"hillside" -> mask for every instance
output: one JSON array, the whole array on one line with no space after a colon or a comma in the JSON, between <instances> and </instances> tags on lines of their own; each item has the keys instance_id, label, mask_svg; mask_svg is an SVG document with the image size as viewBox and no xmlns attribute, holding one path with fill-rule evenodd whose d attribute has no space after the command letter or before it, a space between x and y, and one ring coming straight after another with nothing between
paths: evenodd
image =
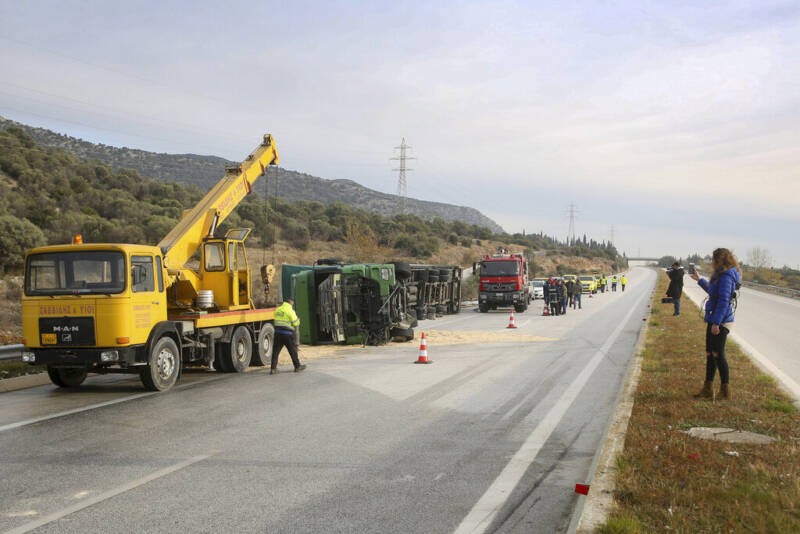
<instances>
[{"instance_id":1,"label":"hillside","mask_svg":"<svg viewBox=\"0 0 800 534\"><path fill-rule=\"evenodd\" d=\"M0 131L18 126L40 146L60 149L87 160L97 160L117 170L130 169L141 175L162 181L194 185L203 191L207 190L224 175L225 166L235 163L218 157L189 154L170 154L149 152L125 147L121 148L92 143L45 129L33 127L0 117ZM291 202L301 200L314 201L329 204L339 202L384 215L398 214L398 196L375 191L350 180L330 180L278 167L270 167L267 176L269 191L274 191L276 181L280 184L280 199ZM503 233L503 228L474 208L408 198L407 213L428 221L438 216L446 221L461 221L467 224L487 227L494 233Z\"/></svg>"}]
</instances>

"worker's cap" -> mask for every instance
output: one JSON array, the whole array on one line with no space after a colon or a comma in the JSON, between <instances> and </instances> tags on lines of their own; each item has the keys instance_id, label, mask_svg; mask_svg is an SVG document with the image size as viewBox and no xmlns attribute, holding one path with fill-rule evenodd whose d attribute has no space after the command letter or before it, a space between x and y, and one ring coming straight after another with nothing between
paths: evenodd
<instances>
[{"instance_id":1,"label":"worker's cap","mask_svg":"<svg viewBox=\"0 0 800 534\"><path fill-rule=\"evenodd\" d=\"M675 267L680 267L680 263L676 261L672 266Z\"/></svg>"}]
</instances>

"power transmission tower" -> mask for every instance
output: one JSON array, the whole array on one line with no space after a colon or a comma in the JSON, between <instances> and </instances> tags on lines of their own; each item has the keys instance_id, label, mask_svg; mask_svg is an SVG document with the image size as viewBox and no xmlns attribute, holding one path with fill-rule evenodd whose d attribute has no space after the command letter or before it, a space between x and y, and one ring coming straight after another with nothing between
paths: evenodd
<instances>
[{"instance_id":1,"label":"power transmission tower","mask_svg":"<svg viewBox=\"0 0 800 534\"><path fill-rule=\"evenodd\" d=\"M569 227L567 239L567 244L571 246L576 241L575 232L575 217L578 212L577 207L571 202L568 208L569 222Z\"/></svg>"},{"instance_id":2,"label":"power transmission tower","mask_svg":"<svg viewBox=\"0 0 800 534\"><path fill-rule=\"evenodd\" d=\"M402 138L401 145L393 148L396 150L400 149L399 156L390 158L392 160L399 160L399 168L391 169L394 171L399 171L397 190L397 195L400 201L400 213L406 213L407 209L407 200L408 196L407 191L407 186L406 171L412 171L413 169L407 168L406 164L407 160L412 160L417 158L409 157L407 155L407 151L413 147L406 145L405 138Z\"/></svg>"}]
</instances>

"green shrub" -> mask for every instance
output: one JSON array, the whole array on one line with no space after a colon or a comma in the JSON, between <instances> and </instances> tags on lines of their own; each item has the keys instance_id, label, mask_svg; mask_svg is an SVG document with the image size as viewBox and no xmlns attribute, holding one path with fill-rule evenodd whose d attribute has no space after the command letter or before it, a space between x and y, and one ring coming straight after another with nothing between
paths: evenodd
<instances>
[{"instance_id":1,"label":"green shrub","mask_svg":"<svg viewBox=\"0 0 800 534\"><path fill-rule=\"evenodd\" d=\"M1 215L0 220L0 269L11 270L22 267L24 262L24 254L27 249L45 245L46 241L44 234L38 227L26 219L21 219L12 215Z\"/></svg>"}]
</instances>

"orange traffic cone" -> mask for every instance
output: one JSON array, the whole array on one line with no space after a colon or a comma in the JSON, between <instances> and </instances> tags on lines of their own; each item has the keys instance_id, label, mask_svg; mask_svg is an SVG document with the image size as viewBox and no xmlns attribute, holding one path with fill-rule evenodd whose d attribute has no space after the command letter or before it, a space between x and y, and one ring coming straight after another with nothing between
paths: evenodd
<instances>
[{"instance_id":1,"label":"orange traffic cone","mask_svg":"<svg viewBox=\"0 0 800 534\"><path fill-rule=\"evenodd\" d=\"M421 337L419 353L418 360L413 363L420 364L429 364L433 362L427 358L427 350L426 346L425 335L422 331Z\"/></svg>"},{"instance_id":2,"label":"orange traffic cone","mask_svg":"<svg viewBox=\"0 0 800 534\"><path fill-rule=\"evenodd\" d=\"M508 328L517 328L515 324L514 313L513 307L510 314L509 323L507 327Z\"/></svg>"},{"instance_id":3,"label":"orange traffic cone","mask_svg":"<svg viewBox=\"0 0 800 534\"><path fill-rule=\"evenodd\" d=\"M549 310L549 306L545 302L543 309L542 317L543 316L548 316L550 315Z\"/></svg>"}]
</instances>

